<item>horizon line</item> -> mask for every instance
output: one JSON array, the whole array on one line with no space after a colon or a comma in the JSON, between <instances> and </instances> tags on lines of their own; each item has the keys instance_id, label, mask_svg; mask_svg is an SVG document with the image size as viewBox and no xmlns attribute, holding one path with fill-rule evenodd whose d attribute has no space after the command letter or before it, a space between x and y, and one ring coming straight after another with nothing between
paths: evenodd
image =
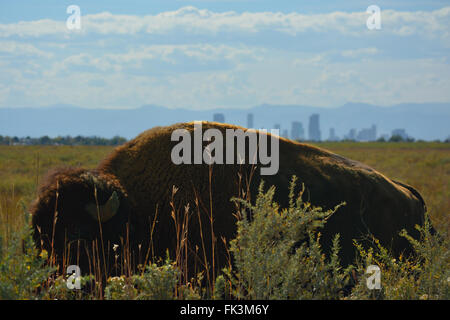
<instances>
[{"instance_id":1,"label":"horizon line","mask_svg":"<svg viewBox=\"0 0 450 320\"><path fill-rule=\"evenodd\" d=\"M216 107L204 109L194 109L191 107L175 107L153 104L146 104L135 107L88 107L63 103L58 103L50 105L40 106L0 106L0 109L41 109L64 108L69 108L89 110L107 110L116 111L136 110L148 107L152 107L163 108L171 110L203 111L222 110L247 110L262 107L303 107L323 109L336 109L351 105L363 105L381 108L389 108L404 105L441 105L450 104L450 101L444 102L406 102L388 105L381 105L364 102L356 102L350 101L341 105L335 106L321 106L298 104L282 104L264 103L258 104L248 107Z\"/></svg>"}]
</instances>

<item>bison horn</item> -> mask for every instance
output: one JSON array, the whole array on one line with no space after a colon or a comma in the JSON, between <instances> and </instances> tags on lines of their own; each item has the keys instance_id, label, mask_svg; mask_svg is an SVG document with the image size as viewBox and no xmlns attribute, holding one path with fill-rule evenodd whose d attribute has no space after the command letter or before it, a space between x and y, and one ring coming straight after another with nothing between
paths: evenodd
<instances>
[{"instance_id":1,"label":"bison horn","mask_svg":"<svg viewBox=\"0 0 450 320\"><path fill-rule=\"evenodd\" d=\"M97 205L90 203L86 206L86 210L92 218L103 223L105 223L115 216L119 208L120 202L117 193L114 191L113 193L106 203L97 207Z\"/></svg>"}]
</instances>

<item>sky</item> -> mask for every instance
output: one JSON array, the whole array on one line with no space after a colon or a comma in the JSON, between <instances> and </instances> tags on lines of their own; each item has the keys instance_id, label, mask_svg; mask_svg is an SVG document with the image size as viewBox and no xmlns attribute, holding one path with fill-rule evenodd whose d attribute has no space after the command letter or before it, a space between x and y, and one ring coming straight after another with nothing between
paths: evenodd
<instances>
[{"instance_id":1,"label":"sky","mask_svg":"<svg viewBox=\"0 0 450 320\"><path fill-rule=\"evenodd\" d=\"M46 1L0 0L0 107L41 107L62 104L91 108L135 108L148 104L177 108L201 109L224 108L246 108L261 104L296 105L336 107L352 101L387 106L404 103L450 102L450 2L429 0L417 1L327 1L206 0L190 1L179 0L125 1L72 1L50 0ZM74 21L66 10L71 4L80 7L80 28L70 29ZM380 28L369 29L367 23L373 24L373 13L365 12L371 4L380 8Z\"/></svg>"}]
</instances>

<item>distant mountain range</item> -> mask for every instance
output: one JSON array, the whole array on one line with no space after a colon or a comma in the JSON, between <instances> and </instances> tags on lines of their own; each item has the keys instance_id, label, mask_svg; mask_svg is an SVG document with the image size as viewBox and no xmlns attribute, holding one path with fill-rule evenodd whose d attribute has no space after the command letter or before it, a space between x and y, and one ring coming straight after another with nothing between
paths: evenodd
<instances>
[{"instance_id":1,"label":"distant mountain range","mask_svg":"<svg viewBox=\"0 0 450 320\"><path fill-rule=\"evenodd\" d=\"M47 135L51 137L71 135L98 136L109 138L118 135L131 139L144 130L154 127L195 120L204 120L213 121L213 113L223 113L225 117L225 122L247 127L247 113L254 113L254 127L270 129L279 123L281 130L288 129L290 135L292 121L298 121L302 122L307 138L309 118L311 114L316 113L320 115L320 126L323 141L329 137L329 128L334 128L337 136L342 138L353 128L358 131L376 124L377 128L377 136L384 134L390 134L392 130L399 128L405 129L408 134L416 139L431 140L439 139L443 140L450 136L450 103L402 104L387 107L383 107L360 103L348 103L340 107L334 108L328 108L294 105L261 105L246 109L222 109L200 110L175 109L152 105L147 105L134 109L89 109L67 105L57 105L49 107L29 108L0 108L0 135L5 135L23 137L29 136L36 137Z\"/></svg>"}]
</instances>

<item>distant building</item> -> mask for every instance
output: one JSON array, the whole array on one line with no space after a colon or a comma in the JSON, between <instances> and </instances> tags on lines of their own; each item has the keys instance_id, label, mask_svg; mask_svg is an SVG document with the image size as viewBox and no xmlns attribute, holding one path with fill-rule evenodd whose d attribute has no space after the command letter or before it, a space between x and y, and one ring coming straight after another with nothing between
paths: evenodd
<instances>
[{"instance_id":1,"label":"distant building","mask_svg":"<svg viewBox=\"0 0 450 320\"><path fill-rule=\"evenodd\" d=\"M392 132L391 137L398 136L400 136L403 140L407 140L408 138L408 134L407 134L405 129L396 129L392 130Z\"/></svg>"},{"instance_id":2,"label":"distant building","mask_svg":"<svg viewBox=\"0 0 450 320\"><path fill-rule=\"evenodd\" d=\"M337 135L336 137L335 130L334 128L330 128L329 132L329 136L328 141L339 141L339 137Z\"/></svg>"},{"instance_id":3,"label":"distant building","mask_svg":"<svg viewBox=\"0 0 450 320\"><path fill-rule=\"evenodd\" d=\"M213 121L223 123L225 123L225 117L223 113L215 113L213 116Z\"/></svg>"},{"instance_id":4,"label":"distant building","mask_svg":"<svg viewBox=\"0 0 450 320\"><path fill-rule=\"evenodd\" d=\"M285 128L282 132L281 136L288 139L289 137L288 130L286 129Z\"/></svg>"},{"instance_id":5,"label":"distant building","mask_svg":"<svg viewBox=\"0 0 450 320\"><path fill-rule=\"evenodd\" d=\"M253 113L248 113L247 116L247 128L254 128L254 117Z\"/></svg>"},{"instance_id":6,"label":"distant building","mask_svg":"<svg viewBox=\"0 0 450 320\"><path fill-rule=\"evenodd\" d=\"M372 127L370 128L366 128L359 131L357 136L356 139L356 140L361 141L375 141L376 139L376 125L372 125Z\"/></svg>"},{"instance_id":7,"label":"distant building","mask_svg":"<svg viewBox=\"0 0 450 320\"><path fill-rule=\"evenodd\" d=\"M291 139L294 140L304 140L304 129L302 123L297 121L293 121L292 123L291 132Z\"/></svg>"},{"instance_id":8,"label":"distant building","mask_svg":"<svg viewBox=\"0 0 450 320\"><path fill-rule=\"evenodd\" d=\"M349 133L346 135L344 137L345 140L351 140L355 141L356 139L356 129L352 128L353 129L350 129Z\"/></svg>"},{"instance_id":9,"label":"distant building","mask_svg":"<svg viewBox=\"0 0 450 320\"><path fill-rule=\"evenodd\" d=\"M308 129L309 133L309 140L312 141L320 141L321 139L321 134L319 120L319 114L312 114L310 117L309 121L309 125Z\"/></svg>"}]
</instances>

